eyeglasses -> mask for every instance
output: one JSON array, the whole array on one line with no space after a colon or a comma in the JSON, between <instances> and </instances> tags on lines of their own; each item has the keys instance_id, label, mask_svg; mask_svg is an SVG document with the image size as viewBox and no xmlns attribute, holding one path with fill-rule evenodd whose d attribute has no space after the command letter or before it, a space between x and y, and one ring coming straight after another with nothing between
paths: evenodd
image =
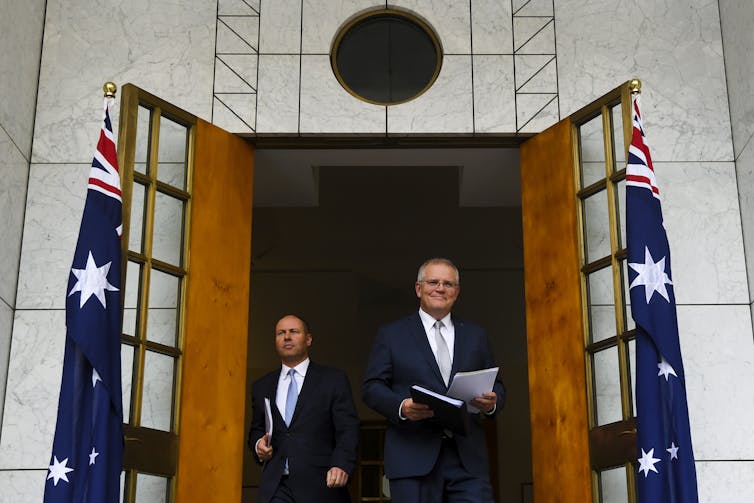
<instances>
[{"instance_id":1,"label":"eyeglasses","mask_svg":"<svg viewBox=\"0 0 754 503\"><path fill-rule=\"evenodd\" d=\"M433 279L433 280L420 280L431 288L437 288L441 286L448 289L456 288L460 283L449 281L442 281Z\"/></svg>"}]
</instances>

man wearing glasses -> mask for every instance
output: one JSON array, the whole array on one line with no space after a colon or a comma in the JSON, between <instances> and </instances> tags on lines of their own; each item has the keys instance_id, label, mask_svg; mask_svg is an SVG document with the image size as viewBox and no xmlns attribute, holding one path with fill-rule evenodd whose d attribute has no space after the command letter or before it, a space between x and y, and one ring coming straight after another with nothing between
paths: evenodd
<instances>
[{"instance_id":1,"label":"man wearing glasses","mask_svg":"<svg viewBox=\"0 0 754 503\"><path fill-rule=\"evenodd\" d=\"M483 418L493 417L504 403L504 387L497 377L492 390L470 401L481 413L471 415L466 436L455 435L431 419L434 413L427 405L416 403L410 397L410 387L415 384L444 395L454 374L460 371L471 371L494 367L495 363L485 331L480 327L452 316L451 311L460 291L459 271L451 261L443 258L432 258L419 267L415 290L420 304L418 312L380 328L370 355L362 389L363 402L388 419L385 441L384 463L393 503L476 502L493 502L492 491L488 472L487 449L482 423Z\"/></svg>"}]
</instances>

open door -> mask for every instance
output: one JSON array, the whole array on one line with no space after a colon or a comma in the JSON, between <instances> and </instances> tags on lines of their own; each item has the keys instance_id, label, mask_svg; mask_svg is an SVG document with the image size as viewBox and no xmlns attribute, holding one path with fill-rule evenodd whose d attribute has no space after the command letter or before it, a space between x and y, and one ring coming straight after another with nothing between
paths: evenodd
<instances>
[{"instance_id":1,"label":"open door","mask_svg":"<svg viewBox=\"0 0 754 503\"><path fill-rule=\"evenodd\" d=\"M123 191L124 325L122 343L125 436L123 501L240 501L245 429L244 425L252 211L253 147L247 142L128 83L122 88L118 152Z\"/></svg>"},{"instance_id":2,"label":"open door","mask_svg":"<svg viewBox=\"0 0 754 503\"><path fill-rule=\"evenodd\" d=\"M625 188L625 155L630 139L630 84L626 83L527 141L521 147L522 202L528 355L531 418L534 500L540 503L552 502L619 501L635 502L635 412L631 374L635 333L627 312L624 209L621 203Z\"/></svg>"}]
</instances>

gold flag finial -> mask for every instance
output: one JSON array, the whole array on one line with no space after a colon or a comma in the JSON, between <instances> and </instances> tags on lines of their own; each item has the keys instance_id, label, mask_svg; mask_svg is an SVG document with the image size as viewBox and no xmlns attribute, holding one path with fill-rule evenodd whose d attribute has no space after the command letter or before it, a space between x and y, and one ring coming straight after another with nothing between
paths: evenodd
<instances>
[{"instance_id":1,"label":"gold flag finial","mask_svg":"<svg viewBox=\"0 0 754 503\"><path fill-rule=\"evenodd\" d=\"M106 82L103 86L104 96L108 98L114 98L117 91L117 87L115 83L111 82Z\"/></svg>"},{"instance_id":2,"label":"gold flag finial","mask_svg":"<svg viewBox=\"0 0 754 503\"><path fill-rule=\"evenodd\" d=\"M641 93L641 81L638 79L632 79L631 81L630 79L628 86L629 86L629 90L632 94L637 93Z\"/></svg>"}]
</instances>

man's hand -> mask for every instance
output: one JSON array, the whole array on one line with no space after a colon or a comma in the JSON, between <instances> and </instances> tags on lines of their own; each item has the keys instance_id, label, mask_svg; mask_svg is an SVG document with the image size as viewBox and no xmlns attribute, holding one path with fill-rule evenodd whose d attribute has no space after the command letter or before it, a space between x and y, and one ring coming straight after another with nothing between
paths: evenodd
<instances>
[{"instance_id":1,"label":"man's hand","mask_svg":"<svg viewBox=\"0 0 754 503\"><path fill-rule=\"evenodd\" d=\"M482 396L473 398L470 403L481 411L486 414L490 413L495 409L497 397L494 391L482 393Z\"/></svg>"},{"instance_id":2,"label":"man's hand","mask_svg":"<svg viewBox=\"0 0 754 503\"><path fill-rule=\"evenodd\" d=\"M426 419L435 415L428 405L414 402L411 398L406 398L401 404L401 415L408 420L416 421Z\"/></svg>"},{"instance_id":3,"label":"man's hand","mask_svg":"<svg viewBox=\"0 0 754 503\"><path fill-rule=\"evenodd\" d=\"M258 458L262 461L267 461L271 459L273 453L273 449L269 444L269 434L266 434L257 441L256 446L256 451Z\"/></svg>"},{"instance_id":4,"label":"man's hand","mask_svg":"<svg viewBox=\"0 0 754 503\"><path fill-rule=\"evenodd\" d=\"M348 473L340 468L336 467L332 467L327 473L326 478L327 487L336 488L345 486L347 482L349 477Z\"/></svg>"}]
</instances>

